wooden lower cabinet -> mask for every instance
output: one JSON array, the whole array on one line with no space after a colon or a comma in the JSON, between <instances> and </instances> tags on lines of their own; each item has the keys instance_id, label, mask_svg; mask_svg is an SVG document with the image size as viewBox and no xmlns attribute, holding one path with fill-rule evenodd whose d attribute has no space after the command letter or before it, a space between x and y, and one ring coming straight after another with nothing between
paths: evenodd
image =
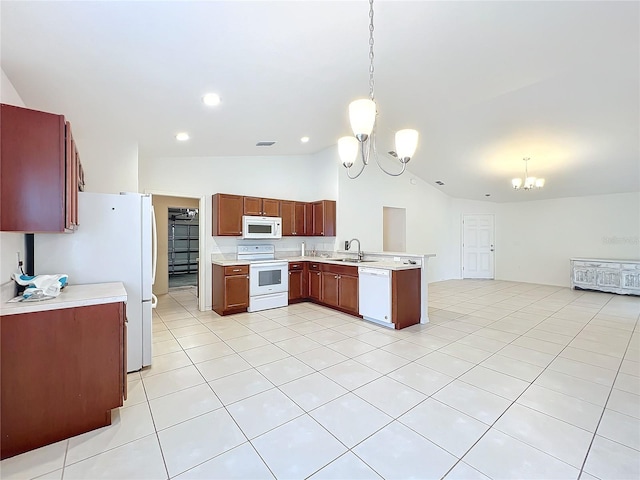
<instances>
[{"instance_id":1,"label":"wooden lower cabinet","mask_svg":"<svg viewBox=\"0 0 640 480\"><path fill-rule=\"evenodd\" d=\"M323 271L321 275L322 294L320 298L321 302L333 307L337 307L339 303L339 276L331 272L327 272Z\"/></svg>"},{"instance_id":2,"label":"wooden lower cabinet","mask_svg":"<svg viewBox=\"0 0 640 480\"><path fill-rule=\"evenodd\" d=\"M104 304L4 316L0 317L1 355L1 403L0 407L1 459L6 458L98 428L111 424L111 409L122 406L126 395L126 344L125 303L117 302Z\"/></svg>"},{"instance_id":3,"label":"wooden lower cabinet","mask_svg":"<svg viewBox=\"0 0 640 480\"><path fill-rule=\"evenodd\" d=\"M351 314L358 315L358 297L359 293L358 288L358 272L357 267L327 264L322 264L321 268L322 272L321 279L321 295L320 302L327 305Z\"/></svg>"},{"instance_id":4,"label":"wooden lower cabinet","mask_svg":"<svg viewBox=\"0 0 640 480\"><path fill-rule=\"evenodd\" d=\"M212 309L220 315L225 315L247 311L249 304L249 265L225 266L212 265Z\"/></svg>"},{"instance_id":5,"label":"wooden lower cabinet","mask_svg":"<svg viewBox=\"0 0 640 480\"><path fill-rule=\"evenodd\" d=\"M392 321L395 325L395 329L400 329L420 323L421 315L421 269L410 269L408 270L402 270L392 271Z\"/></svg>"},{"instance_id":6,"label":"wooden lower cabinet","mask_svg":"<svg viewBox=\"0 0 640 480\"><path fill-rule=\"evenodd\" d=\"M339 282L339 297L338 306L342 309L355 314L358 314L359 310L358 295L359 297L358 281L358 277L349 275L340 275Z\"/></svg>"},{"instance_id":7,"label":"wooden lower cabinet","mask_svg":"<svg viewBox=\"0 0 640 480\"><path fill-rule=\"evenodd\" d=\"M308 283L308 298L317 302L320 302L321 298L321 277L320 264L316 262L308 262L308 273L307 277Z\"/></svg>"},{"instance_id":8,"label":"wooden lower cabinet","mask_svg":"<svg viewBox=\"0 0 640 480\"><path fill-rule=\"evenodd\" d=\"M289 303L296 303L305 300L309 295L307 277L307 269L306 262L289 262L289 292L288 297Z\"/></svg>"}]
</instances>

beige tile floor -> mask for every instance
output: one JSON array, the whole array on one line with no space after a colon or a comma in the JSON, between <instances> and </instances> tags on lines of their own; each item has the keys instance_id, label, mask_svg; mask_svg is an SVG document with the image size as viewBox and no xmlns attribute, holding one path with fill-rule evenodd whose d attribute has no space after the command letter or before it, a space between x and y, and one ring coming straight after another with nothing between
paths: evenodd
<instances>
[{"instance_id":1,"label":"beige tile floor","mask_svg":"<svg viewBox=\"0 0 640 480\"><path fill-rule=\"evenodd\" d=\"M0 462L1 478L91 479L96 478L262 479L267 478L359 479L380 478L515 479L636 479L640 477L640 298L513 282L456 280L430 284L430 324L393 331L308 303L263 312L222 318L211 312L197 312L193 289L181 289L161 298L155 315L153 366L128 376L129 395L124 407L114 412L112 425Z\"/></svg>"}]
</instances>

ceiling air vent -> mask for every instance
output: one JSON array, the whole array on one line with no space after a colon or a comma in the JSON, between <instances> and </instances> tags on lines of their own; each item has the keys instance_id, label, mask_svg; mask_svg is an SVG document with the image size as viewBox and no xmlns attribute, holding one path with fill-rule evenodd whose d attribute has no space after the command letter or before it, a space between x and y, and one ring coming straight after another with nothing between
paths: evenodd
<instances>
[{"instance_id":1,"label":"ceiling air vent","mask_svg":"<svg viewBox=\"0 0 640 480\"><path fill-rule=\"evenodd\" d=\"M275 141L260 141L256 143L256 146L261 147L269 147L275 144L277 142Z\"/></svg>"},{"instance_id":2,"label":"ceiling air vent","mask_svg":"<svg viewBox=\"0 0 640 480\"><path fill-rule=\"evenodd\" d=\"M445 185L444 182L443 182L439 180L435 182L436 184L441 186Z\"/></svg>"}]
</instances>

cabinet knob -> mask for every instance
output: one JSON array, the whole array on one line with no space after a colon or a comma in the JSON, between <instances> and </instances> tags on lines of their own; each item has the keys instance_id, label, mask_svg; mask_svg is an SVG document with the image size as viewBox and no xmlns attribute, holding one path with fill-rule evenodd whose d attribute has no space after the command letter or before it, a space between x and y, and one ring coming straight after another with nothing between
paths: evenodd
<instances>
[{"instance_id":1,"label":"cabinet knob","mask_svg":"<svg viewBox=\"0 0 640 480\"><path fill-rule=\"evenodd\" d=\"M339 278L338 275L335 275L334 278L337 279Z\"/></svg>"},{"instance_id":2,"label":"cabinet knob","mask_svg":"<svg viewBox=\"0 0 640 480\"><path fill-rule=\"evenodd\" d=\"M250 278L248 274L246 277L248 280Z\"/></svg>"},{"instance_id":3,"label":"cabinet knob","mask_svg":"<svg viewBox=\"0 0 640 480\"><path fill-rule=\"evenodd\" d=\"M233 269L233 272L237 272L241 271L241 269Z\"/></svg>"}]
</instances>

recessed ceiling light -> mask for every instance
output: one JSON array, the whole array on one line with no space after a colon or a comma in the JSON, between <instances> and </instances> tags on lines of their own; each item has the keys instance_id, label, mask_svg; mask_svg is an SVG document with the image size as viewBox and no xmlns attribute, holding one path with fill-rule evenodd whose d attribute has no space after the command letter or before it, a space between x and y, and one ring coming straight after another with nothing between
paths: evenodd
<instances>
[{"instance_id":1,"label":"recessed ceiling light","mask_svg":"<svg viewBox=\"0 0 640 480\"><path fill-rule=\"evenodd\" d=\"M491 195L492 194L487 194L489 193L485 194L485 197L490 197Z\"/></svg>"},{"instance_id":2,"label":"recessed ceiling light","mask_svg":"<svg viewBox=\"0 0 640 480\"><path fill-rule=\"evenodd\" d=\"M256 146L263 147L269 147L275 144L277 142L275 141L260 141L256 143Z\"/></svg>"},{"instance_id":3,"label":"recessed ceiling light","mask_svg":"<svg viewBox=\"0 0 640 480\"><path fill-rule=\"evenodd\" d=\"M436 184L441 186L445 185L443 184L445 183L439 180L434 182L436 183Z\"/></svg>"},{"instance_id":4,"label":"recessed ceiling light","mask_svg":"<svg viewBox=\"0 0 640 480\"><path fill-rule=\"evenodd\" d=\"M308 143L310 139L308 136L304 136L302 137L301 137L300 141L303 143Z\"/></svg>"},{"instance_id":5,"label":"recessed ceiling light","mask_svg":"<svg viewBox=\"0 0 640 480\"><path fill-rule=\"evenodd\" d=\"M202 100L205 105L212 106L216 106L220 104L221 100L219 95L215 93L209 93L203 96Z\"/></svg>"},{"instance_id":6,"label":"recessed ceiling light","mask_svg":"<svg viewBox=\"0 0 640 480\"><path fill-rule=\"evenodd\" d=\"M185 141L189 139L190 138L188 133L184 132L179 132L181 133L176 134L176 139L179 141Z\"/></svg>"}]
</instances>

